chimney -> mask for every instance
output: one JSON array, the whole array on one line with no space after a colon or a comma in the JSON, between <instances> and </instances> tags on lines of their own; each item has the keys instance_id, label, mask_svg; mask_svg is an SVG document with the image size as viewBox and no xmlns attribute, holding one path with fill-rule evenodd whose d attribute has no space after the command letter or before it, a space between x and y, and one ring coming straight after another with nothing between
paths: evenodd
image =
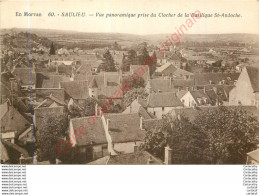
<instances>
[{"instance_id":1,"label":"chimney","mask_svg":"<svg viewBox=\"0 0 259 195\"><path fill-rule=\"evenodd\" d=\"M217 91L217 87L213 87L214 92L217 94L218 94Z\"/></svg>"},{"instance_id":2,"label":"chimney","mask_svg":"<svg viewBox=\"0 0 259 195\"><path fill-rule=\"evenodd\" d=\"M58 74L58 65L56 65L56 74Z\"/></svg>"},{"instance_id":3,"label":"chimney","mask_svg":"<svg viewBox=\"0 0 259 195\"><path fill-rule=\"evenodd\" d=\"M149 165L153 164L153 161L151 156L150 156L147 162L148 166Z\"/></svg>"},{"instance_id":4,"label":"chimney","mask_svg":"<svg viewBox=\"0 0 259 195\"><path fill-rule=\"evenodd\" d=\"M93 115L98 116L98 106L96 102L95 107L95 114Z\"/></svg>"},{"instance_id":5,"label":"chimney","mask_svg":"<svg viewBox=\"0 0 259 195\"><path fill-rule=\"evenodd\" d=\"M180 87L178 87L178 92L180 92Z\"/></svg>"},{"instance_id":6,"label":"chimney","mask_svg":"<svg viewBox=\"0 0 259 195\"><path fill-rule=\"evenodd\" d=\"M212 80L209 80L209 84L211 85L212 84Z\"/></svg>"},{"instance_id":7,"label":"chimney","mask_svg":"<svg viewBox=\"0 0 259 195\"><path fill-rule=\"evenodd\" d=\"M140 120L140 130L143 130L143 117L141 115Z\"/></svg>"},{"instance_id":8,"label":"chimney","mask_svg":"<svg viewBox=\"0 0 259 195\"><path fill-rule=\"evenodd\" d=\"M186 91L189 91L189 87L186 87Z\"/></svg>"},{"instance_id":9,"label":"chimney","mask_svg":"<svg viewBox=\"0 0 259 195\"><path fill-rule=\"evenodd\" d=\"M109 128L110 119L107 119L106 126L107 124L107 130L108 132Z\"/></svg>"},{"instance_id":10,"label":"chimney","mask_svg":"<svg viewBox=\"0 0 259 195\"><path fill-rule=\"evenodd\" d=\"M71 117L72 116L68 115L68 122L70 122ZM32 125L33 125L33 124L32 123Z\"/></svg>"},{"instance_id":11,"label":"chimney","mask_svg":"<svg viewBox=\"0 0 259 195\"><path fill-rule=\"evenodd\" d=\"M16 89L15 82L15 78L11 78L9 79L11 86L11 92L17 91L14 89Z\"/></svg>"},{"instance_id":12,"label":"chimney","mask_svg":"<svg viewBox=\"0 0 259 195\"><path fill-rule=\"evenodd\" d=\"M138 144L137 146L136 141L133 146L134 150L134 152L135 154L138 150Z\"/></svg>"},{"instance_id":13,"label":"chimney","mask_svg":"<svg viewBox=\"0 0 259 195\"><path fill-rule=\"evenodd\" d=\"M2 95L2 104L6 102L7 98L6 95Z\"/></svg>"},{"instance_id":14,"label":"chimney","mask_svg":"<svg viewBox=\"0 0 259 195\"><path fill-rule=\"evenodd\" d=\"M167 165L172 164L172 149L167 145L165 148L165 162L163 162Z\"/></svg>"},{"instance_id":15,"label":"chimney","mask_svg":"<svg viewBox=\"0 0 259 195\"><path fill-rule=\"evenodd\" d=\"M103 73L104 77L104 87L107 87L107 76L105 72Z\"/></svg>"},{"instance_id":16,"label":"chimney","mask_svg":"<svg viewBox=\"0 0 259 195\"><path fill-rule=\"evenodd\" d=\"M122 83L122 70L120 68L119 73L119 83Z\"/></svg>"},{"instance_id":17,"label":"chimney","mask_svg":"<svg viewBox=\"0 0 259 195\"><path fill-rule=\"evenodd\" d=\"M204 92L205 93L206 93L206 89L205 86L203 90Z\"/></svg>"}]
</instances>

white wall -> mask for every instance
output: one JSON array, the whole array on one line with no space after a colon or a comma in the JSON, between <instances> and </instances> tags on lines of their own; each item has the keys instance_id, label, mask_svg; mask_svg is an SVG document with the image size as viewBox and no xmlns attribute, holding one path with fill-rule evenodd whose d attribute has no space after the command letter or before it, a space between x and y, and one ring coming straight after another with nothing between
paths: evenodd
<instances>
[{"instance_id":1,"label":"white wall","mask_svg":"<svg viewBox=\"0 0 259 195\"><path fill-rule=\"evenodd\" d=\"M179 100L181 100L185 107L191 107L195 105L193 104L197 104L196 103L190 92L188 92Z\"/></svg>"},{"instance_id":2,"label":"white wall","mask_svg":"<svg viewBox=\"0 0 259 195\"><path fill-rule=\"evenodd\" d=\"M152 108L148 107L147 110L148 112L154 114L157 118L161 119L163 115L164 115L171 111L174 107L164 107L164 111L162 108L163 107L158 107ZM155 111L155 115L154 113Z\"/></svg>"},{"instance_id":3,"label":"white wall","mask_svg":"<svg viewBox=\"0 0 259 195\"><path fill-rule=\"evenodd\" d=\"M126 143L114 143L114 149L117 151L124 153L132 153L134 152L134 148L135 142L128 142ZM142 142L136 142L136 145L139 146L140 146L141 143L144 143Z\"/></svg>"}]
</instances>

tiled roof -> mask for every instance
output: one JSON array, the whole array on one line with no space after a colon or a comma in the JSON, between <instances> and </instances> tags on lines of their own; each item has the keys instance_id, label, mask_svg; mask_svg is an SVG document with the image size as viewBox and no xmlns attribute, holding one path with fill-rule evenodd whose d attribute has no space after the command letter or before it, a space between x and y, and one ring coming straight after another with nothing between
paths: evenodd
<instances>
[{"instance_id":1,"label":"tiled roof","mask_svg":"<svg viewBox=\"0 0 259 195\"><path fill-rule=\"evenodd\" d=\"M145 165L151 163L149 164L154 164L159 165L163 164L162 160L159 159L155 157L146 151L139 151L135 153L117 155L111 156L110 157L107 163L107 164L116 165L114 164L127 165Z\"/></svg>"},{"instance_id":2,"label":"tiled roof","mask_svg":"<svg viewBox=\"0 0 259 195\"><path fill-rule=\"evenodd\" d=\"M121 80L121 78L119 74L117 73L101 73L101 74L93 76L93 78L91 82L89 87L98 89L98 98L103 99L105 99L109 97L114 96L115 92L120 89L118 85L120 84ZM106 83L107 86L104 85L105 78L107 82Z\"/></svg>"},{"instance_id":3,"label":"tiled roof","mask_svg":"<svg viewBox=\"0 0 259 195\"><path fill-rule=\"evenodd\" d=\"M70 81L69 77L67 77L63 75L51 75L48 80L43 80L42 87L43 88L59 88L60 82Z\"/></svg>"},{"instance_id":4,"label":"tiled roof","mask_svg":"<svg viewBox=\"0 0 259 195\"><path fill-rule=\"evenodd\" d=\"M176 93L176 94L179 99L180 99L189 91L185 90L181 90Z\"/></svg>"},{"instance_id":5,"label":"tiled roof","mask_svg":"<svg viewBox=\"0 0 259 195\"><path fill-rule=\"evenodd\" d=\"M198 103L198 98L207 98L207 100L209 100L209 96L203 91L205 90L195 90L193 91L189 91L196 102Z\"/></svg>"},{"instance_id":6,"label":"tiled roof","mask_svg":"<svg viewBox=\"0 0 259 195\"><path fill-rule=\"evenodd\" d=\"M149 130L162 127L163 121L163 119L146 119L144 120L143 121L143 129Z\"/></svg>"},{"instance_id":7,"label":"tiled roof","mask_svg":"<svg viewBox=\"0 0 259 195\"><path fill-rule=\"evenodd\" d=\"M18 80L24 85L31 85L36 84L36 75L33 69L29 68L15 68L13 72L12 73L18 82Z\"/></svg>"},{"instance_id":8,"label":"tiled roof","mask_svg":"<svg viewBox=\"0 0 259 195\"><path fill-rule=\"evenodd\" d=\"M161 73L169 68L171 68L171 73L173 73L178 69L170 63L167 63L163 65L162 66L157 68L156 71L157 73Z\"/></svg>"},{"instance_id":9,"label":"tiled roof","mask_svg":"<svg viewBox=\"0 0 259 195\"><path fill-rule=\"evenodd\" d=\"M153 79L149 80L149 82L150 86L152 90L152 91L157 92L174 92L174 88L173 81L169 79Z\"/></svg>"},{"instance_id":10,"label":"tiled roof","mask_svg":"<svg viewBox=\"0 0 259 195\"><path fill-rule=\"evenodd\" d=\"M23 117L14 107L10 106L9 106L8 110L2 118L1 121L1 131L4 132L13 131L18 135L28 128L30 126L30 122Z\"/></svg>"},{"instance_id":11,"label":"tiled roof","mask_svg":"<svg viewBox=\"0 0 259 195\"><path fill-rule=\"evenodd\" d=\"M88 82L89 81L70 81L68 82L62 82L60 83L62 88L64 88L66 93L72 98L76 100L85 99L87 99L89 97Z\"/></svg>"},{"instance_id":12,"label":"tiled roof","mask_svg":"<svg viewBox=\"0 0 259 195\"><path fill-rule=\"evenodd\" d=\"M65 99L65 92L63 88L36 88L35 92L36 94L36 101L38 102L42 101L52 94L52 96L56 97L57 98L62 101L66 100Z\"/></svg>"},{"instance_id":13,"label":"tiled roof","mask_svg":"<svg viewBox=\"0 0 259 195\"><path fill-rule=\"evenodd\" d=\"M250 79L251 84L254 91L255 92L259 92L259 69L258 67L250 66L246 66L247 72Z\"/></svg>"},{"instance_id":14,"label":"tiled roof","mask_svg":"<svg viewBox=\"0 0 259 195\"><path fill-rule=\"evenodd\" d=\"M185 89L186 87L190 87L189 88L194 86L194 80L192 79L174 79L173 82L175 88L183 88Z\"/></svg>"},{"instance_id":15,"label":"tiled roof","mask_svg":"<svg viewBox=\"0 0 259 195\"><path fill-rule=\"evenodd\" d=\"M200 113L208 111L212 111L218 109L218 106L203 106L199 107L193 108L188 107L182 108L173 108L171 112L170 110L170 114L174 117L176 117L180 114L190 119L190 121L194 121L195 119ZM227 108L234 109L239 109L243 111L246 111L247 113L248 114L255 117L259 120L259 110L254 106L226 106Z\"/></svg>"},{"instance_id":16,"label":"tiled roof","mask_svg":"<svg viewBox=\"0 0 259 195\"><path fill-rule=\"evenodd\" d=\"M193 75L193 73L187 71L179 68L175 70L173 74L174 76L178 77L182 77L186 75L191 76L189 75Z\"/></svg>"},{"instance_id":17,"label":"tiled roof","mask_svg":"<svg viewBox=\"0 0 259 195\"><path fill-rule=\"evenodd\" d=\"M179 98L177 97L175 93L169 92L166 92L162 93L151 93L148 98L147 108L148 107L174 107L183 106L183 105Z\"/></svg>"},{"instance_id":18,"label":"tiled roof","mask_svg":"<svg viewBox=\"0 0 259 195\"><path fill-rule=\"evenodd\" d=\"M241 73L201 73L197 74L194 74L195 84L197 86L202 86L209 85L211 80L212 83L210 84L221 84L219 83L223 80L225 81L225 85L234 85L235 80L237 80L240 74Z\"/></svg>"},{"instance_id":19,"label":"tiled roof","mask_svg":"<svg viewBox=\"0 0 259 195\"><path fill-rule=\"evenodd\" d=\"M58 67L58 73L68 75L70 75L71 77L73 68L72 66L60 65Z\"/></svg>"},{"instance_id":20,"label":"tiled roof","mask_svg":"<svg viewBox=\"0 0 259 195\"><path fill-rule=\"evenodd\" d=\"M110 119L109 124L109 133L112 139L113 144L114 143L119 143L135 141L143 141L144 139L145 134L143 130L140 130L140 117L137 113L123 114L119 113L121 114L110 114L106 117L104 118Z\"/></svg>"},{"instance_id":21,"label":"tiled roof","mask_svg":"<svg viewBox=\"0 0 259 195\"><path fill-rule=\"evenodd\" d=\"M82 138L75 136L76 140L78 146L82 146L96 144L107 144L107 142L105 134L104 127L102 122L101 117L99 117L95 118L95 122L93 125L93 118L95 117L80 117L82 118L77 118L71 119L72 127L75 130L77 130L82 126L86 129L86 133L80 136ZM89 120L90 122L87 121Z\"/></svg>"},{"instance_id":22,"label":"tiled roof","mask_svg":"<svg viewBox=\"0 0 259 195\"><path fill-rule=\"evenodd\" d=\"M85 61L81 61L81 66L77 68L77 69L74 74L74 80L86 80L91 81L92 77L91 66L85 63Z\"/></svg>"},{"instance_id":23,"label":"tiled roof","mask_svg":"<svg viewBox=\"0 0 259 195\"><path fill-rule=\"evenodd\" d=\"M151 117L143 107L137 100L137 99L133 101L129 107L127 107L127 108L123 113L123 114L136 113L137 113L145 119L151 119Z\"/></svg>"}]
</instances>

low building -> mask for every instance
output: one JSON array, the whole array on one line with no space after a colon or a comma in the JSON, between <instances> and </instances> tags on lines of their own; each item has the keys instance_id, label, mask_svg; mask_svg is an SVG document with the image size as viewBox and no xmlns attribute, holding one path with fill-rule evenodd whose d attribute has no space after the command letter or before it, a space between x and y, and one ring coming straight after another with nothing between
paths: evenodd
<instances>
[{"instance_id":1,"label":"low building","mask_svg":"<svg viewBox=\"0 0 259 195\"><path fill-rule=\"evenodd\" d=\"M176 95L176 93L169 92L165 92L163 93L151 93L148 98L147 103L147 111L152 114L158 118L162 118L162 116L166 114L174 108L177 107L183 107L184 105Z\"/></svg>"},{"instance_id":2,"label":"low building","mask_svg":"<svg viewBox=\"0 0 259 195\"><path fill-rule=\"evenodd\" d=\"M156 79L151 79L148 81L146 86L145 89L147 93L151 93L156 92L154 93L161 92L174 92L174 87L172 79L169 79L160 78Z\"/></svg>"}]
</instances>

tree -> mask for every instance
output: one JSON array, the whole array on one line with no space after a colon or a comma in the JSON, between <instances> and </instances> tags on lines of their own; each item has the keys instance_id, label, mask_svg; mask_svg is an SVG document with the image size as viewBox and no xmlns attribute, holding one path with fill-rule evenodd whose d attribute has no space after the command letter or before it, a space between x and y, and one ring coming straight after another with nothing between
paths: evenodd
<instances>
[{"instance_id":1,"label":"tree","mask_svg":"<svg viewBox=\"0 0 259 195\"><path fill-rule=\"evenodd\" d=\"M66 117L62 115L58 116L51 116L44 118L42 124L44 124L44 128L43 128L39 131L40 130L36 130L36 139L37 155L40 160L49 160L51 164L52 163L55 163L55 159L60 157L60 155L57 149L57 144L63 141L64 141L64 137L66 136L67 130L67 117Z\"/></svg>"},{"instance_id":2,"label":"tree","mask_svg":"<svg viewBox=\"0 0 259 195\"><path fill-rule=\"evenodd\" d=\"M50 48L50 55L55 55L55 49L53 43L53 41Z\"/></svg>"},{"instance_id":3,"label":"tree","mask_svg":"<svg viewBox=\"0 0 259 195\"><path fill-rule=\"evenodd\" d=\"M120 51L121 49L121 47L116 41L113 46L114 50Z\"/></svg>"},{"instance_id":4,"label":"tree","mask_svg":"<svg viewBox=\"0 0 259 195\"><path fill-rule=\"evenodd\" d=\"M83 115L86 116L91 116L95 115L95 107L97 103L98 105L98 100L94 98L90 97L89 97L85 100L84 105L84 111Z\"/></svg>"},{"instance_id":5,"label":"tree","mask_svg":"<svg viewBox=\"0 0 259 195\"><path fill-rule=\"evenodd\" d=\"M107 50L103 55L103 60L102 64L98 67L98 73L101 69L102 70L106 72L115 72L116 70L116 69L113 57L111 56L113 55L111 55L109 50Z\"/></svg>"},{"instance_id":6,"label":"tree","mask_svg":"<svg viewBox=\"0 0 259 195\"><path fill-rule=\"evenodd\" d=\"M149 66L150 71L148 72L150 72L150 76L152 76L152 75L155 71L156 70L157 62L156 54L154 51L152 58L149 56L149 52L147 50L145 46L142 51L140 56L138 56L139 65L140 64Z\"/></svg>"},{"instance_id":7,"label":"tree","mask_svg":"<svg viewBox=\"0 0 259 195\"><path fill-rule=\"evenodd\" d=\"M142 145L142 149L143 149L160 158L160 159L164 159L164 148L168 145L172 150L172 164L200 164L207 163L206 143L206 136L204 132L194 127L192 123L186 118L182 116L178 118L173 118L169 115L166 115L162 120L162 125L149 130L146 132L146 136L144 144Z\"/></svg>"},{"instance_id":8,"label":"tree","mask_svg":"<svg viewBox=\"0 0 259 195\"><path fill-rule=\"evenodd\" d=\"M132 49L127 52L127 56L123 54L122 65L123 72L124 71L129 71L130 69L130 65L138 64L137 63L137 54L135 50Z\"/></svg>"},{"instance_id":9,"label":"tree","mask_svg":"<svg viewBox=\"0 0 259 195\"><path fill-rule=\"evenodd\" d=\"M145 79L144 81L143 77L139 77L139 80L136 81L132 79L132 76L126 76L128 77L124 78L122 83L128 82L130 86L131 89L136 88L145 88Z\"/></svg>"},{"instance_id":10,"label":"tree","mask_svg":"<svg viewBox=\"0 0 259 195\"><path fill-rule=\"evenodd\" d=\"M211 164L244 164L246 161L246 154L251 151L255 149L258 142L256 139L256 134L259 130L259 123L256 118L250 115L242 109L238 108L230 108L221 106L214 110L210 110L202 113L198 116L194 122L196 127L207 134L208 139L208 143L207 147L209 148L210 160Z\"/></svg>"},{"instance_id":11,"label":"tree","mask_svg":"<svg viewBox=\"0 0 259 195\"><path fill-rule=\"evenodd\" d=\"M128 91L127 92L123 98L123 107L125 108L131 104L136 98L137 100L137 97L139 97L143 99L146 99L148 95L148 93L146 93L144 88L134 88Z\"/></svg>"}]
</instances>

